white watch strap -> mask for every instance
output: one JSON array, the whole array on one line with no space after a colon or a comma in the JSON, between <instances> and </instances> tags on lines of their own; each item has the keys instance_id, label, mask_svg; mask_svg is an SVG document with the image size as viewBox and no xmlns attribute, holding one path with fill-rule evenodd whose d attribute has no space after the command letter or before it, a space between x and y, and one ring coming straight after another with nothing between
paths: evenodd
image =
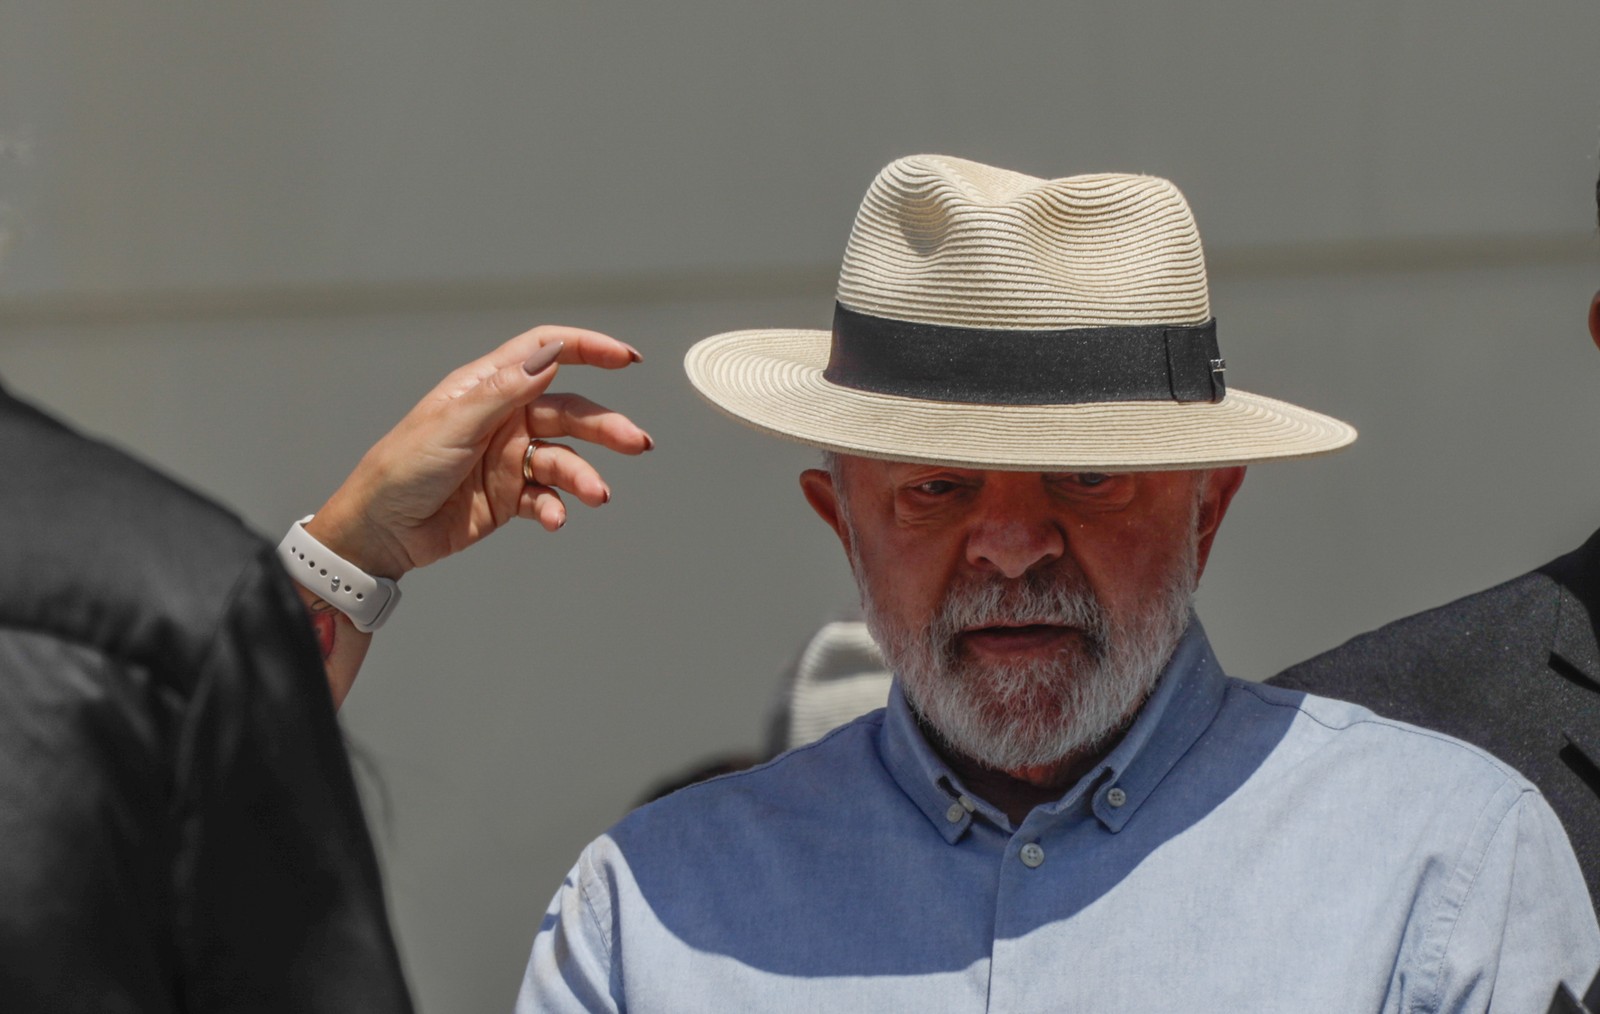
<instances>
[{"instance_id":1,"label":"white watch strap","mask_svg":"<svg viewBox=\"0 0 1600 1014\"><path fill-rule=\"evenodd\" d=\"M304 526L314 515L309 515L293 524L277 548L278 556L293 579L347 615L359 631L374 632L386 622L402 596L395 580L370 575L331 551L306 531Z\"/></svg>"}]
</instances>

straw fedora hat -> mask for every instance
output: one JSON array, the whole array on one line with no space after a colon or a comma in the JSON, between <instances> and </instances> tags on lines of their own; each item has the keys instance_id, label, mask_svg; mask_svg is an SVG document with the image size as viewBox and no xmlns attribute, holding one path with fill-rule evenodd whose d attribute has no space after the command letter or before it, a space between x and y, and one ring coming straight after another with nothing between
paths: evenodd
<instances>
[{"instance_id":1,"label":"straw fedora hat","mask_svg":"<svg viewBox=\"0 0 1600 1014\"><path fill-rule=\"evenodd\" d=\"M747 425L786 439L853 455L989 469L1106 471L1199 468L1326 454L1352 443L1357 433L1344 422L1273 399L1226 388L1198 231L1184 197L1170 181L1145 175L1101 174L1046 180L946 156L922 155L895 160L875 178L857 214L839 275L834 330L750 330L720 334L694 344L684 362L691 383L714 406Z\"/></svg>"}]
</instances>

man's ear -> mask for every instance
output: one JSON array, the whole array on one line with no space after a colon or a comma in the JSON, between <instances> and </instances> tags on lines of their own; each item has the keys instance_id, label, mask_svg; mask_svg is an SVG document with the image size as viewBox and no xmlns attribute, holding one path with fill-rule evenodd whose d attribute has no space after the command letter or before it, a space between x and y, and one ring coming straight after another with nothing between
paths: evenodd
<instances>
[{"instance_id":1,"label":"man's ear","mask_svg":"<svg viewBox=\"0 0 1600 1014\"><path fill-rule=\"evenodd\" d=\"M849 533L841 514L839 492L835 487L832 475L826 470L812 468L802 472L799 479L802 490L811 507L836 533L847 553L850 551Z\"/></svg>"},{"instance_id":2,"label":"man's ear","mask_svg":"<svg viewBox=\"0 0 1600 1014\"><path fill-rule=\"evenodd\" d=\"M1598 348L1600 346L1600 291L1597 291L1591 302L1588 318L1589 331Z\"/></svg>"},{"instance_id":3,"label":"man's ear","mask_svg":"<svg viewBox=\"0 0 1600 1014\"><path fill-rule=\"evenodd\" d=\"M1246 469L1242 465L1211 470L1206 474L1197 520L1197 582L1204 571L1215 536L1231 502L1244 480Z\"/></svg>"}]
</instances>

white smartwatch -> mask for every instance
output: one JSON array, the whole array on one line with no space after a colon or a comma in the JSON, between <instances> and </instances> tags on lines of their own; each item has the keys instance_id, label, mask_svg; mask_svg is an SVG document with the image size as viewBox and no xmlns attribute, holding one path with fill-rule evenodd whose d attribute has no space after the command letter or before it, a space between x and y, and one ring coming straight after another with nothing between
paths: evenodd
<instances>
[{"instance_id":1,"label":"white smartwatch","mask_svg":"<svg viewBox=\"0 0 1600 1014\"><path fill-rule=\"evenodd\" d=\"M314 515L309 515L293 524L277 548L278 557L295 581L347 615L358 630L371 633L383 626L400 600L401 593L395 580L370 575L331 551L307 532L304 526Z\"/></svg>"}]
</instances>

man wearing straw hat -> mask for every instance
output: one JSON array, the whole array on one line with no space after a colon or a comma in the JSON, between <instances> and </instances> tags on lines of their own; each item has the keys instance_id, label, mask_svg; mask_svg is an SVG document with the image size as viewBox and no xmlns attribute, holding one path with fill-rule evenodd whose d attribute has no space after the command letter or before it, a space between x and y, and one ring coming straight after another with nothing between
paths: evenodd
<instances>
[{"instance_id":1,"label":"man wearing straw hat","mask_svg":"<svg viewBox=\"0 0 1600 1014\"><path fill-rule=\"evenodd\" d=\"M636 811L585 849L540 926L519 1000L519 1010L1092 1010L1543 1011L1560 990L1579 993L1600 967L1600 934L1567 838L1536 787L1480 749L1330 700L1223 675L1188 604L1246 463L1331 453L1355 439L1349 426L1313 412L1225 387L1197 230L1182 196L1166 180L1112 174L1045 181L959 160L924 155L890 164L868 190L844 257L834 331L752 331L700 342L685 362L692 382L716 407L759 429L825 449L825 467L802 474L804 495L839 537L857 579L868 624L894 674L888 705L764 766L690 787ZM593 506L609 498L605 483L573 450L530 437L561 434L636 454L651 442L632 422L571 397L537 411L556 362L621 367L638 354L601 334L534 330L452 375L373 450L313 521L340 554L403 571L392 542L413 566L467 545L516 514L558 528L565 516L557 488ZM473 524L443 539L441 510L477 481Z\"/></svg>"},{"instance_id":2,"label":"man wearing straw hat","mask_svg":"<svg viewBox=\"0 0 1600 1014\"><path fill-rule=\"evenodd\" d=\"M1246 463L1332 453L1356 437L1337 419L1225 387L1199 237L1185 200L1166 180L1115 174L1044 180L960 160L925 155L891 163L866 193L843 260L833 332L770 330L723 334L695 345L685 361L692 384L717 408L754 428L825 449L825 466L800 477L806 499L838 535L856 577L868 623L896 677L887 706L765 766L690 787L633 813L586 849L552 903L532 949L519 1010L1090 1010L1543 1011L1562 984L1582 989L1600 965L1600 938L1568 840L1535 787L1481 750L1341 703L1226 678L1189 603Z\"/></svg>"}]
</instances>

